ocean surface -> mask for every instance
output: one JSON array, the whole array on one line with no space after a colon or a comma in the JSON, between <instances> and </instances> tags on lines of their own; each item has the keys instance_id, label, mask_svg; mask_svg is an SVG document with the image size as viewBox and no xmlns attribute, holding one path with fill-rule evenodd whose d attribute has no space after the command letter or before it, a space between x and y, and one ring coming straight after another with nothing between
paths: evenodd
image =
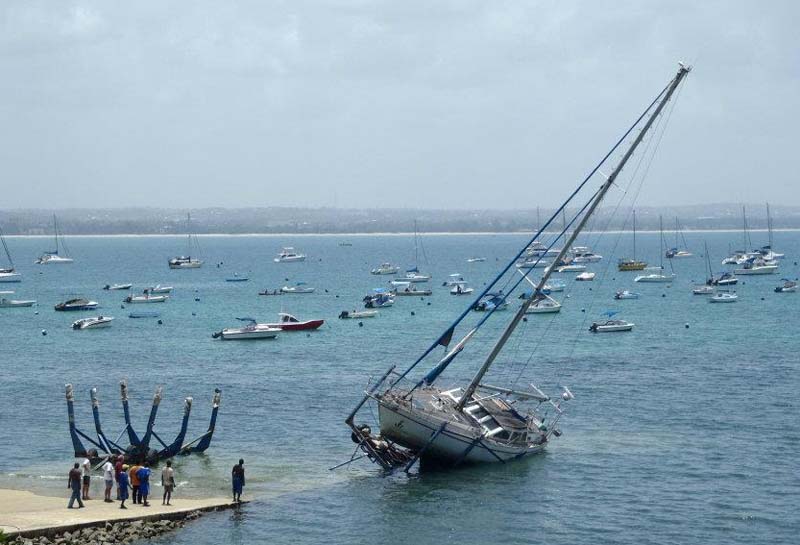
<instances>
[{"instance_id":1,"label":"ocean surface","mask_svg":"<svg viewBox=\"0 0 800 545\"><path fill-rule=\"evenodd\" d=\"M716 306L691 293L692 283L704 281L703 241L707 241L714 269L742 237L735 233L686 233L694 257L675 261L676 280L671 284L634 284L635 273L616 272L616 258L631 253L630 234L589 235L582 241L606 258L589 268L599 274L595 282L573 283L575 273L555 275L569 281L561 314L529 316L491 371L491 383L525 386L532 381L555 395L564 384L576 395L547 454L514 463L385 477L366 460L332 472L328 468L349 458L354 448L343 421L371 379L393 365L405 369L472 299L451 296L441 283L450 273L461 273L476 289L492 278L526 240L522 235L424 235L420 270L433 274L431 298L403 298L372 320L338 320L339 312L360 307L363 295L391 278L370 275L368 270L387 260L404 267L413 265L413 236L201 237L203 269L169 271L166 259L185 251L184 237L67 237L74 265L35 266L32 261L53 242L44 238L8 238L8 245L25 281L1 286L40 303L31 309L0 309L0 423L4 445L0 457L0 486L58 494L66 492L65 476L73 460L64 397L65 382L75 385L78 427L93 435L89 388L98 387L103 428L112 439L123 429L118 382L127 378L135 427L143 431L155 387L165 386L156 430L167 443L177 434L184 396L195 397L189 435L197 436L207 428L213 388L222 388L222 405L213 444L205 455L177 458L177 504L182 496L228 495L230 467L242 456L247 463L246 497L256 500L239 511L211 514L159 542L181 544L260 543L572 543L700 543L709 544L796 543L800 524L799 294L774 294L781 277L798 277L799 233L776 232L775 248L787 254L778 275L740 278L738 303ZM325 318L319 332L284 333L275 341L223 342L210 335L246 316L271 322L282 309L303 319ZM498 314L440 379L443 386L461 384L473 374L512 312ZM135 291L157 282L175 287L166 304L121 306L127 292L101 290L103 284L133 282ZM608 309L637 324L630 334L593 335L586 329ZM103 305L97 312L56 313L52 306L75 295L89 296ZM71 321L100 313L116 317L108 330L72 331ZM257 292L301 281L317 289L310 295L259 296ZM637 256L658 263L658 233L639 234ZM309 256L305 263L277 264L272 260L282 246L293 246ZM160 310L162 321L127 318L131 310ZM640 300L613 301L613 292L626 288L642 293ZM249 277L249 282L226 283L234 273ZM753 232L754 243L766 244L766 234ZM467 264L471 256L487 257L487 262Z\"/></svg>"}]
</instances>

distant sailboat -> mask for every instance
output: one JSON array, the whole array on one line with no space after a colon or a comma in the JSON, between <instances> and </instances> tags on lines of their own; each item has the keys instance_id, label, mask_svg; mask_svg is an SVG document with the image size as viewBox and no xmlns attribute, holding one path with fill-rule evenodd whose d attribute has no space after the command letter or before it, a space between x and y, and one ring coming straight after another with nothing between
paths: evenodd
<instances>
[{"instance_id":1,"label":"distant sailboat","mask_svg":"<svg viewBox=\"0 0 800 545\"><path fill-rule=\"evenodd\" d=\"M418 231L417 221L415 219L414 224L414 266L406 271L405 277L401 280L414 283L427 282L431 279L431 275L422 273L419 270L419 252L421 245L421 243ZM424 247L423 249L423 256L425 256Z\"/></svg>"},{"instance_id":2,"label":"distant sailboat","mask_svg":"<svg viewBox=\"0 0 800 545\"><path fill-rule=\"evenodd\" d=\"M682 258L691 257L694 255L687 250L687 244L679 223L678 217L676 215L675 222L675 246L667 250L665 256L670 259L675 258ZM683 243L683 248L680 247L679 242L679 235Z\"/></svg>"},{"instance_id":3,"label":"distant sailboat","mask_svg":"<svg viewBox=\"0 0 800 545\"><path fill-rule=\"evenodd\" d=\"M170 259L168 263L170 269L187 269L200 268L204 262L197 257L192 257L193 250L196 249L199 255L199 243L196 236L192 233L191 226L191 221L190 214L187 214L187 230L188 234L187 247L188 251L186 256L180 256Z\"/></svg>"},{"instance_id":4,"label":"distant sailboat","mask_svg":"<svg viewBox=\"0 0 800 545\"><path fill-rule=\"evenodd\" d=\"M7 260L10 266L4 268L0 268L0 283L14 283L22 281L22 275L15 271L15 267L2 230L0 228L0 241L2 244Z\"/></svg>"},{"instance_id":5,"label":"distant sailboat","mask_svg":"<svg viewBox=\"0 0 800 545\"><path fill-rule=\"evenodd\" d=\"M637 276L634 280L635 282L654 283L662 283L671 282L676 276L674 272L673 272L668 275L664 274L663 260L664 252L663 222L661 216L659 216L660 234L659 263L659 273L655 273ZM671 261L669 266L672 267Z\"/></svg>"},{"instance_id":6,"label":"distant sailboat","mask_svg":"<svg viewBox=\"0 0 800 545\"><path fill-rule=\"evenodd\" d=\"M634 209L633 211L633 219L632 223L633 227L633 258L623 258L618 261L618 270L622 272L631 271L639 271L644 270L648 263L636 259L636 214Z\"/></svg>"},{"instance_id":7,"label":"distant sailboat","mask_svg":"<svg viewBox=\"0 0 800 545\"><path fill-rule=\"evenodd\" d=\"M68 253L59 232L56 215L54 213L53 218L55 245L55 250L51 252L46 252L34 263L39 264L66 264L73 263L74 260L68 256ZM58 254L60 249L63 250L63 255Z\"/></svg>"}]
</instances>

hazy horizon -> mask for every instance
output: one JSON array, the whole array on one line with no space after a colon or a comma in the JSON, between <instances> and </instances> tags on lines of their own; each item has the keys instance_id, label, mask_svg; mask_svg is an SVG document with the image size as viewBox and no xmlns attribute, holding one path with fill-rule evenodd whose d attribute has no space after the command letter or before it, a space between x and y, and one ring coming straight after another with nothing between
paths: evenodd
<instances>
[{"instance_id":1,"label":"hazy horizon","mask_svg":"<svg viewBox=\"0 0 800 545\"><path fill-rule=\"evenodd\" d=\"M699 203L770 202L800 206L800 194L795 188L793 121L800 113L796 3L723 2L651 4L637 2L533 4L506 2L271 2L165 4L156 2L110 4L99 1L11 1L0 4L0 65L5 76L0 93L4 122L0 137L0 161L3 165L3 209L248 208L416 209L437 210L525 210L558 205L673 75L679 59L696 66L682 91L637 206L676 207Z\"/></svg>"}]
</instances>

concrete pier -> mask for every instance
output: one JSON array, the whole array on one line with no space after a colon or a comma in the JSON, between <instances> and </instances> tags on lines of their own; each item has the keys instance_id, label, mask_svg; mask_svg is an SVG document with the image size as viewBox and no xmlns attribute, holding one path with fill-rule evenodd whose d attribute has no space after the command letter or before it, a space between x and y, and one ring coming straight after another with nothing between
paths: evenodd
<instances>
[{"instance_id":1,"label":"concrete pier","mask_svg":"<svg viewBox=\"0 0 800 545\"><path fill-rule=\"evenodd\" d=\"M66 488L64 497L54 497L42 496L23 491L0 489L0 528L7 536L14 537L20 535L25 537L48 536L111 523L141 520L149 521L179 519L198 511L212 511L235 507L229 498L216 498L198 499L174 498L171 506L162 506L160 497L153 499L148 507L126 502L127 510L119 509L119 502L107 503L103 502L102 497L84 502L86 507L82 509L67 509L68 495Z\"/></svg>"}]
</instances>

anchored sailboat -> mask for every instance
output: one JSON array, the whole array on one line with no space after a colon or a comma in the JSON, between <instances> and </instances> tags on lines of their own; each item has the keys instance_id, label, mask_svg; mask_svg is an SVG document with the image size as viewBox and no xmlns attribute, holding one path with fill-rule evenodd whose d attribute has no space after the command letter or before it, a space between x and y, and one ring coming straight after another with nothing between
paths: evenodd
<instances>
[{"instance_id":1,"label":"anchored sailboat","mask_svg":"<svg viewBox=\"0 0 800 545\"><path fill-rule=\"evenodd\" d=\"M419 459L450 466L466 463L507 461L542 452L552 437L561 435L558 425L563 413L562 404L575 396L564 386L559 397L553 398L534 385L523 391L484 383L484 378L531 306L543 299L543 289L553 270L546 269L533 292L517 310L472 380L465 386L445 390L437 386L437 381L494 312L491 308L451 349L456 327L487 294L498 290L497 286L531 245L588 183L609 157L636 128L641 128L615 168L561 232L566 239L554 262L562 260L587 223L690 69L682 64L675 76L600 163L541 228L517 253L443 334L402 373L396 373L394 365L372 386L346 419L353 440L366 457L389 471L402 467L408 472ZM446 353L430 371L417 381L407 382L409 373L439 346L445 347ZM371 401L377 404L380 432L374 435L368 424L355 422L363 406ZM512 287L512 291L525 280L520 277ZM566 235L574 223L574 230Z\"/></svg>"},{"instance_id":2,"label":"anchored sailboat","mask_svg":"<svg viewBox=\"0 0 800 545\"><path fill-rule=\"evenodd\" d=\"M185 269L200 268L204 262L197 257L192 257L191 255L196 248L198 255L200 250L198 241L196 235L193 234L191 228L191 221L190 214L187 214L187 229L188 235L187 246L188 250L187 255L173 258L168 261L169 269Z\"/></svg>"},{"instance_id":3,"label":"anchored sailboat","mask_svg":"<svg viewBox=\"0 0 800 545\"><path fill-rule=\"evenodd\" d=\"M632 222L633 230L633 258L621 258L618 262L618 270L622 272L631 271L639 271L644 270L647 266L646 262L636 259L636 212L634 209L632 213L633 218Z\"/></svg>"},{"instance_id":4,"label":"anchored sailboat","mask_svg":"<svg viewBox=\"0 0 800 545\"><path fill-rule=\"evenodd\" d=\"M674 272L673 272L668 275L664 273L663 261L664 251L663 220L661 216L659 216L660 232L659 266L660 273L655 273L637 276L634 280L635 282L658 283L662 283L671 282L676 276ZM670 269L672 265L670 261Z\"/></svg>"},{"instance_id":5,"label":"anchored sailboat","mask_svg":"<svg viewBox=\"0 0 800 545\"><path fill-rule=\"evenodd\" d=\"M55 250L51 252L46 252L37 259L36 264L66 264L73 263L74 260L68 256L66 247L61 239L56 217L54 213L53 218L54 232L55 246ZM63 255L59 254L59 249L63 250Z\"/></svg>"},{"instance_id":6,"label":"anchored sailboat","mask_svg":"<svg viewBox=\"0 0 800 545\"><path fill-rule=\"evenodd\" d=\"M14 283L22 281L22 275L15 271L15 267L2 230L0 228L0 242L2 244L9 266L10 267L0 268L0 283Z\"/></svg>"},{"instance_id":7,"label":"anchored sailboat","mask_svg":"<svg viewBox=\"0 0 800 545\"><path fill-rule=\"evenodd\" d=\"M406 271L405 277L400 280L414 283L427 282L431 279L431 275L429 274L420 273L419 268L419 252L421 245L421 241L418 232L417 222L415 219L414 224L414 266ZM423 255L427 262L427 258L425 255L424 246L422 249Z\"/></svg>"}]
</instances>

